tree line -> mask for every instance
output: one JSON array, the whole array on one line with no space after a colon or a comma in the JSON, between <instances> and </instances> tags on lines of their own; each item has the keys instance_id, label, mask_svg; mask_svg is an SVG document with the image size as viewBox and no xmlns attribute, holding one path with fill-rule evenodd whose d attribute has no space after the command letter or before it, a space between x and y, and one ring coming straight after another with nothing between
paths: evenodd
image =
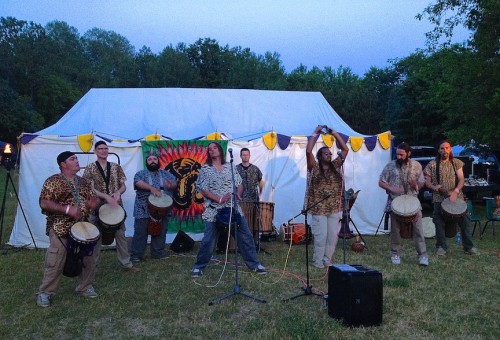
<instances>
[{"instance_id":1,"label":"tree line","mask_svg":"<svg viewBox=\"0 0 500 340\"><path fill-rule=\"evenodd\" d=\"M497 129L500 125L499 52L499 34L482 26L500 12L496 1L480 2L490 4L489 12L483 9L482 15L476 15L476 22L469 22L469 28L476 31L468 45L441 45L437 48L417 51L404 58L392 60L390 66L385 68L372 67L362 76L355 75L349 67L324 68L300 66L287 74L277 53L266 52L263 56L252 52L249 48L222 46L212 38L201 38L191 44L169 45L156 55L145 45L137 51L126 38L115 32L94 28L80 35L75 28L62 21L53 21L44 26L10 17L0 17L0 140L14 143L21 132L33 132L56 123L90 88L153 88L160 87L215 88L303 91L320 91L339 116L355 130L364 134L371 135L390 130L399 141L406 141L413 145L433 145L446 137L459 144L467 144L470 140L500 148ZM434 20L446 10L446 6L436 7L429 6L421 15ZM429 44L436 44L437 38L429 36ZM467 0L472 11L475 1ZM457 18L463 18L465 13L459 13ZM435 21L436 27L443 24Z\"/></svg>"}]
</instances>

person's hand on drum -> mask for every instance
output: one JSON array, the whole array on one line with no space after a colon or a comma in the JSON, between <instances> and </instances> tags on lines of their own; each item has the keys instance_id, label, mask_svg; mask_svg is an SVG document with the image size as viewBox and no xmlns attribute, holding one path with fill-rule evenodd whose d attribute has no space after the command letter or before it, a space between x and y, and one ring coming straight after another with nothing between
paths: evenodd
<instances>
[{"instance_id":1,"label":"person's hand on drum","mask_svg":"<svg viewBox=\"0 0 500 340\"><path fill-rule=\"evenodd\" d=\"M96 196L94 196L86 200L85 205L91 210L96 210L99 206L100 201L98 197Z\"/></svg>"},{"instance_id":2,"label":"person's hand on drum","mask_svg":"<svg viewBox=\"0 0 500 340\"><path fill-rule=\"evenodd\" d=\"M118 203L119 197L120 199L120 194L118 193L113 193L111 196L107 195L106 198L106 202L112 206L116 207L116 206L120 205Z\"/></svg>"},{"instance_id":3,"label":"person's hand on drum","mask_svg":"<svg viewBox=\"0 0 500 340\"><path fill-rule=\"evenodd\" d=\"M161 197L162 193L160 192L162 191L153 187L151 187L150 191L153 196L157 197Z\"/></svg>"},{"instance_id":4,"label":"person's hand on drum","mask_svg":"<svg viewBox=\"0 0 500 340\"><path fill-rule=\"evenodd\" d=\"M456 189L449 191L448 194L451 202L454 203L457 201L459 192L457 189Z\"/></svg>"},{"instance_id":5,"label":"person's hand on drum","mask_svg":"<svg viewBox=\"0 0 500 340\"><path fill-rule=\"evenodd\" d=\"M409 182L409 184L410 188L416 192L420 191L419 190L418 184L416 180L417 179L411 179Z\"/></svg>"},{"instance_id":6,"label":"person's hand on drum","mask_svg":"<svg viewBox=\"0 0 500 340\"><path fill-rule=\"evenodd\" d=\"M404 188L401 186L397 187L393 186L390 191L393 193L391 194L399 195L404 193Z\"/></svg>"}]
</instances>

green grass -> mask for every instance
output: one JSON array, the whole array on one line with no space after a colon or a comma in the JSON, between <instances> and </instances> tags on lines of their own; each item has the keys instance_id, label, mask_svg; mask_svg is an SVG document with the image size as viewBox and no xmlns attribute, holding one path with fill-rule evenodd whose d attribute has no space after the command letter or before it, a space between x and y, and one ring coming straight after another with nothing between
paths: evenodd
<instances>
[{"instance_id":1,"label":"green grass","mask_svg":"<svg viewBox=\"0 0 500 340\"><path fill-rule=\"evenodd\" d=\"M189 275L198 247L181 256L170 253L168 260L147 260L140 264L142 271L138 273L120 272L113 249L103 251L95 285L98 298L88 299L73 294L77 279L63 277L60 287L51 307L43 309L36 306L35 300L37 289L41 282L45 250L10 249L4 244L0 253L0 332L3 339L44 339L49 338L72 339L92 338L253 339L388 339L500 339L498 323L500 293L499 246L500 236L493 237L490 228L481 241L476 231L474 242L481 251L481 256L466 256L453 239L449 239L450 255L438 258L434 253L434 240L428 239L427 244L430 254L430 267L419 267L412 242L405 239L401 266L393 266L389 260L389 239L387 235L364 236L368 249L361 253L355 253L350 250L352 240L348 240L347 264L360 264L379 270L383 276L383 322L381 326L350 328L328 315L320 297L309 295L289 301L282 301L300 293L305 279L305 245L291 246L279 241L263 243L264 249L271 254L259 253L260 258L270 271L268 275L258 276L240 267L239 282L243 291L265 299L268 303L258 303L242 295L237 295L210 307L210 301L232 291L234 286L234 269L229 265L217 285L223 266L214 262L205 272L205 276L195 281ZM310 282L315 292L324 293L328 292L328 278L325 271L310 266ZM4 239L10 235L16 205L15 198L7 194ZM344 261L340 242L335 255L336 264ZM5 171L0 172L0 184L4 183ZM478 205L475 214L483 214Z\"/></svg>"}]
</instances>

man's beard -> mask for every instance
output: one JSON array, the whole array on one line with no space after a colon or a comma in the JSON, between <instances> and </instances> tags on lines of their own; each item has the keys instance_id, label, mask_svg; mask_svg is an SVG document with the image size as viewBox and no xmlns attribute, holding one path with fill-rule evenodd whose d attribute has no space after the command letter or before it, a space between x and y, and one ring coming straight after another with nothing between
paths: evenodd
<instances>
[{"instance_id":1,"label":"man's beard","mask_svg":"<svg viewBox=\"0 0 500 340\"><path fill-rule=\"evenodd\" d=\"M154 163L152 164L146 164L147 169L150 171L155 171L159 170L160 166L159 167L159 163Z\"/></svg>"},{"instance_id":2,"label":"man's beard","mask_svg":"<svg viewBox=\"0 0 500 340\"><path fill-rule=\"evenodd\" d=\"M400 167L404 164L407 164L409 159L407 158L409 157L405 158L404 160L400 159L396 159L396 162L399 167Z\"/></svg>"}]
</instances>

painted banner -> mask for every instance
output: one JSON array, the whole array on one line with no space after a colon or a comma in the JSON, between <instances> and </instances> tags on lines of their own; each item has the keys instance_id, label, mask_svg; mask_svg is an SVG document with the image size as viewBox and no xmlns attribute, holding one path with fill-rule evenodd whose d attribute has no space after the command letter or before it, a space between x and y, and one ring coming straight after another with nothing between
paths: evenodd
<instances>
[{"instance_id":1,"label":"painted banner","mask_svg":"<svg viewBox=\"0 0 500 340\"><path fill-rule=\"evenodd\" d=\"M173 204L172 215L168 225L168 233L177 233L178 230L194 233L203 233L204 229L204 223L201 217L204 210L204 200L202 195L196 191L195 185L200 169L206 163L208 145L214 141L210 140L185 140L169 141L162 140L158 141L141 141L143 157L144 168L146 168L146 159L152 149L156 150L160 155L160 169L164 169L174 175L178 181L178 186L173 195ZM216 142L220 143L225 154L227 149L228 141L224 140Z\"/></svg>"}]
</instances>

